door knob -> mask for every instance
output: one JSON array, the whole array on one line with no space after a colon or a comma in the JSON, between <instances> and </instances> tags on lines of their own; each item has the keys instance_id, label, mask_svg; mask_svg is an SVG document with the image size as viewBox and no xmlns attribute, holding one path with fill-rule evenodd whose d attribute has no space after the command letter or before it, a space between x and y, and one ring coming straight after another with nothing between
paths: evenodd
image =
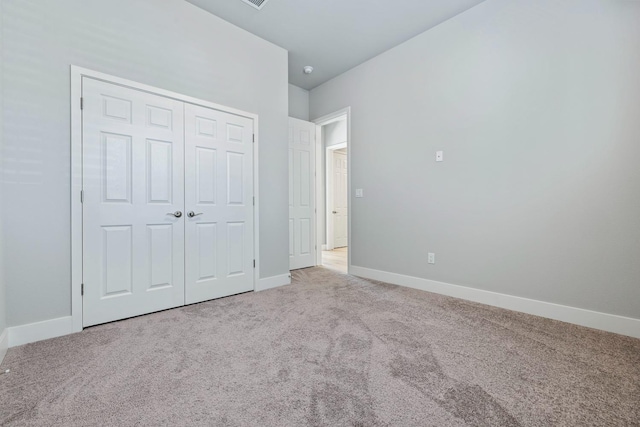
<instances>
[{"instance_id":1,"label":"door knob","mask_svg":"<svg viewBox=\"0 0 640 427\"><path fill-rule=\"evenodd\" d=\"M167 215L171 215L177 218L180 218L182 216L182 212L181 211L177 211L172 213L167 213Z\"/></svg>"},{"instance_id":2,"label":"door knob","mask_svg":"<svg viewBox=\"0 0 640 427\"><path fill-rule=\"evenodd\" d=\"M192 211L191 211L187 213L188 217L192 218L196 216L202 215L204 213L196 213Z\"/></svg>"},{"instance_id":3,"label":"door knob","mask_svg":"<svg viewBox=\"0 0 640 427\"><path fill-rule=\"evenodd\" d=\"M333 214L337 214L337 211L332 211Z\"/></svg>"}]
</instances>

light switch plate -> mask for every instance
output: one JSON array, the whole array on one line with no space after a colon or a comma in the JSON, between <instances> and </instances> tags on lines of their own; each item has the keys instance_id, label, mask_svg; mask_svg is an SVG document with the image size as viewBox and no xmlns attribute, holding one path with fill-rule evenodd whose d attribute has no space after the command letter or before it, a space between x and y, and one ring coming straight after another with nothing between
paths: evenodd
<instances>
[{"instance_id":1,"label":"light switch plate","mask_svg":"<svg viewBox=\"0 0 640 427\"><path fill-rule=\"evenodd\" d=\"M358 198L362 198L363 196L363 189L356 189L355 192L355 197Z\"/></svg>"},{"instance_id":2,"label":"light switch plate","mask_svg":"<svg viewBox=\"0 0 640 427\"><path fill-rule=\"evenodd\" d=\"M443 160L443 151L436 151L436 161L438 162L442 162Z\"/></svg>"}]
</instances>

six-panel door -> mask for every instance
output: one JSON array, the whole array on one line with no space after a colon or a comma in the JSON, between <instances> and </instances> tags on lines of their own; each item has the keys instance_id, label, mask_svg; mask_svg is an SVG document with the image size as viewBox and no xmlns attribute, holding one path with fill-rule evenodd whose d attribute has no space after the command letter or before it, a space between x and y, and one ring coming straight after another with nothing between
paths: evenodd
<instances>
[{"instance_id":1,"label":"six-panel door","mask_svg":"<svg viewBox=\"0 0 640 427\"><path fill-rule=\"evenodd\" d=\"M170 99L84 77L83 82L83 280L84 284L83 325L88 326L178 306L184 304L184 218L172 215L184 209L184 161L183 104Z\"/></svg>"},{"instance_id":2,"label":"six-panel door","mask_svg":"<svg viewBox=\"0 0 640 427\"><path fill-rule=\"evenodd\" d=\"M189 104L185 104L185 179L187 216L185 220L186 238L186 304L192 303L253 290L253 179L252 175L253 161L253 123L251 119Z\"/></svg>"},{"instance_id":3,"label":"six-panel door","mask_svg":"<svg viewBox=\"0 0 640 427\"><path fill-rule=\"evenodd\" d=\"M332 210L334 225L334 248L346 247L348 243L348 225L347 180L347 158L346 154L334 152L333 156L334 166L333 172L334 176L333 183L334 187L333 192L333 212Z\"/></svg>"},{"instance_id":4,"label":"six-panel door","mask_svg":"<svg viewBox=\"0 0 640 427\"><path fill-rule=\"evenodd\" d=\"M316 266L315 213L315 184L314 180L315 170L315 124L289 117L289 244L290 270Z\"/></svg>"},{"instance_id":5,"label":"six-panel door","mask_svg":"<svg viewBox=\"0 0 640 427\"><path fill-rule=\"evenodd\" d=\"M253 120L88 78L83 78L83 281L84 285L83 325L88 326L247 291L253 288Z\"/></svg>"}]
</instances>

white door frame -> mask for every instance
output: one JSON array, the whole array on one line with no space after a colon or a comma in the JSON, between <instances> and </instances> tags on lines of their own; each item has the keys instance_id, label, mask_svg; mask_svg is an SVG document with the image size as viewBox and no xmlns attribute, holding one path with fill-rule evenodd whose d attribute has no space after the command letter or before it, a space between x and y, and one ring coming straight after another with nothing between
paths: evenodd
<instances>
[{"instance_id":1,"label":"white door frame","mask_svg":"<svg viewBox=\"0 0 640 427\"><path fill-rule=\"evenodd\" d=\"M341 120L345 115L347 124L347 139L346 143L347 151L347 168L348 172L347 176L348 186L347 190L348 222L348 260L347 264L348 272L351 272L353 247L352 242L352 220L351 197L351 179L352 175L351 160L351 107L346 107L312 121L316 124L316 171L323 167L321 164L322 144L323 140L322 135L322 126ZM322 191L322 184L327 185L320 180L316 180L316 191L318 214L322 213L324 217L326 209L318 209L325 204L323 198L326 193ZM322 236L322 222L326 223L323 218L317 218L317 236ZM317 264L322 266L322 251L317 251L318 257Z\"/></svg>"},{"instance_id":2,"label":"white door frame","mask_svg":"<svg viewBox=\"0 0 640 427\"><path fill-rule=\"evenodd\" d=\"M347 142L341 143L326 147L325 158L326 194L325 200L327 201L325 206L326 222L326 234L327 250L333 250L335 247L335 240L334 242L335 235L334 230L335 224L333 219L332 208L330 205L330 201L332 200L334 187L333 185L334 155L335 151L344 148L348 148ZM349 178L348 169L347 171L347 178Z\"/></svg>"},{"instance_id":3,"label":"white door frame","mask_svg":"<svg viewBox=\"0 0 640 427\"><path fill-rule=\"evenodd\" d=\"M259 175L258 160L259 136L258 115L177 93L80 67L71 65L71 214L71 304L72 332L80 332L83 328L83 322L82 318L83 304L81 289L83 277L83 225L81 192L83 188L82 112L81 108L82 86L82 78L87 77L184 102L201 106L248 118L253 120L254 144L254 162L253 173L255 205L254 210L254 258L256 263L253 278L255 291L259 278L260 265L259 242Z\"/></svg>"}]
</instances>

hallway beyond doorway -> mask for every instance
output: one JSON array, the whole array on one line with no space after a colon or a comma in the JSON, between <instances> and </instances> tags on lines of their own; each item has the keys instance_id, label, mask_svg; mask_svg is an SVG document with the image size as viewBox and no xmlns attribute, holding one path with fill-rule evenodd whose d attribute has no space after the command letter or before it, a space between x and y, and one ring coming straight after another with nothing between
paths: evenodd
<instances>
[{"instance_id":1,"label":"hallway beyond doorway","mask_svg":"<svg viewBox=\"0 0 640 427\"><path fill-rule=\"evenodd\" d=\"M347 263L348 257L348 247L343 247L328 251L322 251L322 265L327 268L336 271L346 274L348 273Z\"/></svg>"}]
</instances>

